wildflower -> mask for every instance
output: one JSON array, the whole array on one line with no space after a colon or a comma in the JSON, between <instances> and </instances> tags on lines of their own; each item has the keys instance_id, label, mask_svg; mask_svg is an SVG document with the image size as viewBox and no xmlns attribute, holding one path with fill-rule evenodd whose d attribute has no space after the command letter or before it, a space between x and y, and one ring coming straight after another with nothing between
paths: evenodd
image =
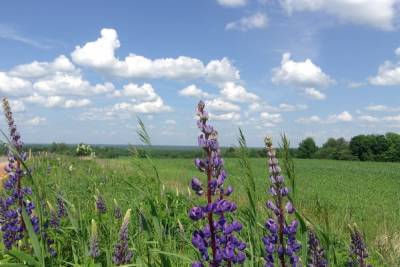
<instances>
[{"instance_id":1,"label":"wildflower","mask_svg":"<svg viewBox=\"0 0 400 267\"><path fill-rule=\"evenodd\" d=\"M129 245L128 243L129 239L128 234L128 228L131 215L131 209L128 209L124 217L119 233L119 239L116 245L115 244L114 253L112 259L113 263L117 265L129 264L131 261L132 256L133 258L133 252L129 249Z\"/></svg>"},{"instance_id":2,"label":"wildflower","mask_svg":"<svg viewBox=\"0 0 400 267\"><path fill-rule=\"evenodd\" d=\"M47 201L48 206L50 211L50 217L49 224L52 228L57 229L60 227L60 218L59 218L57 213L54 208L51 204L51 203Z\"/></svg>"},{"instance_id":3,"label":"wildflower","mask_svg":"<svg viewBox=\"0 0 400 267\"><path fill-rule=\"evenodd\" d=\"M121 219L122 217L122 213L121 209L116 200L115 198L114 201L114 215L115 219Z\"/></svg>"},{"instance_id":4,"label":"wildflower","mask_svg":"<svg viewBox=\"0 0 400 267\"><path fill-rule=\"evenodd\" d=\"M197 108L197 114L199 118L197 124L201 132L198 138L198 144L205 152L207 156L203 159L196 159L194 163L197 169L207 175L207 182L204 188L199 178L193 177L191 181L191 187L196 194L200 196L206 195L207 203L205 206L198 206L190 209L188 216L195 221L207 219L208 223L201 229L195 230L192 235L192 243L201 254L201 261L192 262L192 267L203 267L206 261L213 267L225 265L230 266L243 263L246 257L243 251L246 247L246 244L235 237L235 233L239 232L243 227L237 220L229 221L225 215L236 210L236 204L226 199L233 192L233 188L229 186L225 188L224 183L228 176L224 168L224 162L222 158L218 142L218 133L213 127L207 124L208 117L208 113L204 110L205 106L204 102L200 101ZM208 253L211 252L211 257Z\"/></svg>"},{"instance_id":5,"label":"wildflower","mask_svg":"<svg viewBox=\"0 0 400 267\"><path fill-rule=\"evenodd\" d=\"M89 255L94 259L100 256L99 241L97 226L97 225L94 219L92 219L91 222L91 232L89 248Z\"/></svg>"},{"instance_id":6,"label":"wildflower","mask_svg":"<svg viewBox=\"0 0 400 267\"><path fill-rule=\"evenodd\" d=\"M354 225L354 227L349 226L350 230L351 237L350 252L350 259L347 265L351 267L355 266L364 267L368 267L372 265L367 265L366 260L368 256L367 248L362 235L358 230L356 225Z\"/></svg>"},{"instance_id":7,"label":"wildflower","mask_svg":"<svg viewBox=\"0 0 400 267\"><path fill-rule=\"evenodd\" d=\"M65 217L66 215L66 209L64 201L60 195L57 195L56 201L57 205L57 214L59 218Z\"/></svg>"},{"instance_id":8,"label":"wildflower","mask_svg":"<svg viewBox=\"0 0 400 267\"><path fill-rule=\"evenodd\" d=\"M38 233L39 229L39 220L34 211L35 207L34 203L28 199L28 196L32 194L32 190L28 187L24 187L22 184L22 178L26 175L21 166L28 156L23 150L23 142L14 122L13 115L8 100L3 97L3 107L9 130L9 132L11 147L8 152L8 163L5 168L8 178L4 183L3 186L6 192L6 196L0 200L1 228L4 246L9 249L26 235L26 226L22 215L22 211L24 208L28 215L35 232Z\"/></svg>"},{"instance_id":9,"label":"wildflower","mask_svg":"<svg viewBox=\"0 0 400 267\"><path fill-rule=\"evenodd\" d=\"M279 166L275 151L272 146L272 141L269 137L265 140L268 158L268 163L271 185L269 191L272 197L272 200L267 201L267 206L273 213L273 217L269 218L266 223L265 226L268 231L268 235L263 238L263 242L265 246L265 253L266 267L274 266L277 256L280 266L284 267L288 264L294 266L298 266L300 258L295 254L300 251L301 246L296 237L298 223L295 219L291 223L287 223L285 217L286 213L291 214L295 211L292 203L285 199L289 191L284 182L284 177L280 174L281 170Z\"/></svg>"},{"instance_id":10,"label":"wildflower","mask_svg":"<svg viewBox=\"0 0 400 267\"><path fill-rule=\"evenodd\" d=\"M325 253L316 234L312 229L308 229L308 266L317 267L324 267L328 266L328 263L326 258Z\"/></svg>"},{"instance_id":11,"label":"wildflower","mask_svg":"<svg viewBox=\"0 0 400 267\"><path fill-rule=\"evenodd\" d=\"M101 195L99 191L99 190L96 189L95 202L95 206L96 210L99 214L103 214L106 213L107 210L105 201Z\"/></svg>"}]
</instances>

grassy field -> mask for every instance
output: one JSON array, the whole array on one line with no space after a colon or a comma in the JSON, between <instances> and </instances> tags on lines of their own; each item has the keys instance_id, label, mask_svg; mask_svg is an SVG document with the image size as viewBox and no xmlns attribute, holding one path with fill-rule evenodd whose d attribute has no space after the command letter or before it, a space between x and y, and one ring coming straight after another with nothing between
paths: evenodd
<instances>
[{"instance_id":1,"label":"grassy field","mask_svg":"<svg viewBox=\"0 0 400 267\"><path fill-rule=\"evenodd\" d=\"M55 232L58 255L52 263L81 266L88 251L90 219L96 219L103 234L101 245L102 255L98 261L108 265L116 238L120 221L113 220L112 209L115 198L123 210L132 209L132 217L130 243L135 252L134 263L140 266L168 266L167 261L173 266L181 265L186 266L197 257L197 253L190 243L191 233L196 225L187 218L187 211L194 205L199 203L198 197L189 192L188 186L193 175L204 179L194 166L193 160L183 159L155 159L151 161L143 159L126 158L109 160L82 160L66 157L53 156L36 158L30 161L36 181L40 186L42 195L53 202L57 194L61 194L68 202L70 213L68 220L63 220L63 232ZM302 215L329 234L335 245L334 255L337 263L330 266L344 266L349 240L347 225L356 222L364 234L370 250L371 260L374 266L390 266L389 258L400 248L392 248L389 240L400 232L400 211L397 207L400 202L400 163L382 163L318 160L295 160L296 179L295 204ZM225 165L229 175L227 183L234 186L235 191L232 197L237 203L239 210L235 216L246 225L245 211L248 205L238 159L226 158ZM265 203L269 197L266 193L269 184L264 159L250 159L256 182L256 194L258 223L261 229L267 215ZM100 191L106 201L108 214L100 216L95 212L94 198L96 188ZM257 255L257 262L247 266L259 266L262 262L262 254ZM305 247L306 240L304 234L299 237ZM249 239L244 231L242 239ZM158 172L160 183L157 178L155 168ZM157 198L159 189L161 198Z\"/></svg>"}]
</instances>

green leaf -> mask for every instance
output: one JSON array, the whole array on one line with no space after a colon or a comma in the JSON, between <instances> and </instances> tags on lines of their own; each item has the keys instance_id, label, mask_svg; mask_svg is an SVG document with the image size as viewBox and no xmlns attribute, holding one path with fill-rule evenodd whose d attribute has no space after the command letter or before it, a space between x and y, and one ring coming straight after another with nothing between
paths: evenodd
<instances>
[{"instance_id":1,"label":"green leaf","mask_svg":"<svg viewBox=\"0 0 400 267\"><path fill-rule=\"evenodd\" d=\"M29 239L33 247L34 252L37 259L39 259L39 262L41 266L44 266L44 260L40 243L38 237L34 231L33 228L29 215L27 213L25 208L23 206L22 209L22 213L23 219L29 235Z\"/></svg>"},{"instance_id":2,"label":"green leaf","mask_svg":"<svg viewBox=\"0 0 400 267\"><path fill-rule=\"evenodd\" d=\"M39 262L33 257L30 255L20 250L12 249L14 250L8 251L8 255L9 254L15 258L32 266L40 266Z\"/></svg>"}]
</instances>

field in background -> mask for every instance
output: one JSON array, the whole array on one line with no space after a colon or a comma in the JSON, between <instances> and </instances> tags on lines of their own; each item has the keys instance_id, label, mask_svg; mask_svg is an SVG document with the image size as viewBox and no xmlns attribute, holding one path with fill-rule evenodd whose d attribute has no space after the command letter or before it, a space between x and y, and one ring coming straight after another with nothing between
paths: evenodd
<instances>
[{"instance_id":1,"label":"field in background","mask_svg":"<svg viewBox=\"0 0 400 267\"><path fill-rule=\"evenodd\" d=\"M378 243L385 242L385 237L400 233L400 210L396 207L400 200L398 192L400 185L400 163L361 162L324 160L295 160L296 178L295 205L303 215L326 231L330 232L337 242L338 261L344 264L348 250L349 236L347 227L348 223L356 223L364 233L369 247L374 266L381 266ZM143 219L139 216L149 216L145 195L149 193L156 195L153 187L148 187L152 182L145 179L154 179L154 171L145 159L128 158L83 160L75 157L52 156L37 157L29 161L45 195L50 199L54 199L56 193L61 193L79 212L79 220L89 223L92 218L99 218L94 209L95 188L99 189L111 210L115 198L124 210L130 208L134 211L132 224L133 237L131 241L137 256L144 255L146 250L143 229ZM194 205L199 203L198 197L189 192L188 186L193 175L205 180L195 168L192 159L152 159L158 170L165 199L164 208L166 214L156 215L163 223L167 232L164 250L174 254L185 255L185 260L177 260L174 264L186 263L191 259L196 258L196 253L190 243L191 236L194 226L187 215L187 211ZM266 192L269 184L267 176L265 159L250 159L256 179L257 192L255 197L258 207L260 228L267 217L265 202L269 197ZM225 158L225 165L229 175L227 185L232 184L235 190L233 197L239 208L236 217L243 220L243 210L248 206L238 160L234 158ZM78 239L63 240L62 244L81 246L83 251L88 241L88 232L84 229L84 235ZM105 249L113 250L111 245ZM68 252L68 247L62 249ZM303 239L304 246L307 241ZM116 230L119 225L114 225ZM64 258L69 256L59 255Z\"/></svg>"}]
</instances>

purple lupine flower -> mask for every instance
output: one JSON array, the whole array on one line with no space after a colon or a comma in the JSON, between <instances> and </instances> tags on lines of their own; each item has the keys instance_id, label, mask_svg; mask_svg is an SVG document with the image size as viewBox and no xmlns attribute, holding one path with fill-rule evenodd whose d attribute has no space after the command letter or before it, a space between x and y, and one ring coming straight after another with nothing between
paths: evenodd
<instances>
[{"instance_id":1,"label":"purple lupine flower","mask_svg":"<svg viewBox=\"0 0 400 267\"><path fill-rule=\"evenodd\" d=\"M50 202L47 202L50 212L50 216L49 225L50 227L55 229L59 229L60 225L61 224L60 219L56 211L53 206L52 206Z\"/></svg>"},{"instance_id":2,"label":"purple lupine flower","mask_svg":"<svg viewBox=\"0 0 400 267\"><path fill-rule=\"evenodd\" d=\"M5 197L0 200L1 227L3 242L7 250L9 249L26 235L26 226L22 214L22 210L25 209L29 217L34 230L37 234L39 231L39 220L34 211L35 207L34 203L30 201L28 196L32 194L32 190L30 188L22 186L22 179L26 174L22 167L23 161L27 159L27 155L23 150L23 143L15 125L11 108L7 99L3 97L3 107L9 130L10 142L10 148L8 152L8 163L5 168L8 178L3 184L4 188L6 192Z\"/></svg>"},{"instance_id":3,"label":"purple lupine flower","mask_svg":"<svg viewBox=\"0 0 400 267\"><path fill-rule=\"evenodd\" d=\"M64 201L60 195L57 195L56 199L57 209L57 216L60 218L62 218L66 216L66 209Z\"/></svg>"},{"instance_id":4,"label":"purple lupine flower","mask_svg":"<svg viewBox=\"0 0 400 267\"><path fill-rule=\"evenodd\" d=\"M101 194L100 194L99 190L96 189L95 201L95 205L96 211L100 214L105 214L107 210L105 201Z\"/></svg>"},{"instance_id":5,"label":"purple lupine flower","mask_svg":"<svg viewBox=\"0 0 400 267\"><path fill-rule=\"evenodd\" d=\"M204 110L205 106L204 102L200 101L197 107L197 114L199 118L197 124L201 132L198 141L199 146L205 151L206 155L205 159L195 159L195 165L199 170L207 175L207 187L203 188L201 181L197 177L193 177L191 181L191 188L200 196L205 195L208 203L204 206L197 206L192 208L188 213L189 217L196 222L207 218L208 223L201 229L195 230L192 235L192 243L201 254L201 260L192 263L192 267L201 267L205 266L205 262L214 267L225 265L230 266L243 263L246 258L244 251L246 244L235 237L235 233L239 232L243 227L237 220L229 221L225 215L226 213L233 212L237 209L236 204L226 199L233 192L233 188L229 186L225 188L224 183L228 176L224 168L224 162L222 158L218 142L218 133L213 127L207 124L208 117L208 113Z\"/></svg>"},{"instance_id":6,"label":"purple lupine flower","mask_svg":"<svg viewBox=\"0 0 400 267\"><path fill-rule=\"evenodd\" d=\"M130 220L131 214L131 209L128 209L124 217L119 233L119 238L117 244L115 245L114 252L112 259L113 263L117 265L129 264L130 263L133 256L133 252L129 249L129 245L128 243L129 239L128 234L128 228Z\"/></svg>"},{"instance_id":7,"label":"purple lupine flower","mask_svg":"<svg viewBox=\"0 0 400 267\"><path fill-rule=\"evenodd\" d=\"M94 219L92 219L91 224L91 233L89 247L89 256L93 258L94 259L100 256L99 241L97 226L97 225Z\"/></svg>"},{"instance_id":8,"label":"purple lupine flower","mask_svg":"<svg viewBox=\"0 0 400 267\"><path fill-rule=\"evenodd\" d=\"M308 229L308 262L307 262L309 267L326 267L328 266L328 262L326 258L325 253L316 234L312 229Z\"/></svg>"},{"instance_id":9,"label":"purple lupine flower","mask_svg":"<svg viewBox=\"0 0 400 267\"><path fill-rule=\"evenodd\" d=\"M350 227L351 239L350 250L350 258L348 264L349 267L357 266L362 267L368 267L372 265L367 265L366 259L368 258L368 256L367 247L364 241L363 236L358 229L356 225L353 226L355 227L348 226Z\"/></svg>"},{"instance_id":10,"label":"purple lupine flower","mask_svg":"<svg viewBox=\"0 0 400 267\"><path fill-rule=\"evenodd\" d=\"M279 262L281 266L285 267L289 264L292 266L299 266L300 258L295 254L300 251L301 245L296 239L298 223L295 219L289 223L286 222L286 214L292 214L295 210L292 203L285 198L289 192L288 188L284 185L284 177L280 174L281 170L279 166L275 151L272 146L272 141L270 137L265 140L268 158L268 163L271 185L268 191L271 195L272 199L267 201L266 205L273 213L273 217L269 218L266 223L265 226L269 233L262 239L265 246L265 266L270 267L275 266L275 262Z\"/></svg>"},{"instance_id":11,"label":"purple lupine flower","mask_svg":"<svg viewBox=\"0 0 400 267\"><path fill-rule=\"evenodd\" d=\"M118 220L122 218L122 212L120 206L119 206L117 201L116 200L115 198L114 200L114 218Z\"/></svg>"}]
</instances>

